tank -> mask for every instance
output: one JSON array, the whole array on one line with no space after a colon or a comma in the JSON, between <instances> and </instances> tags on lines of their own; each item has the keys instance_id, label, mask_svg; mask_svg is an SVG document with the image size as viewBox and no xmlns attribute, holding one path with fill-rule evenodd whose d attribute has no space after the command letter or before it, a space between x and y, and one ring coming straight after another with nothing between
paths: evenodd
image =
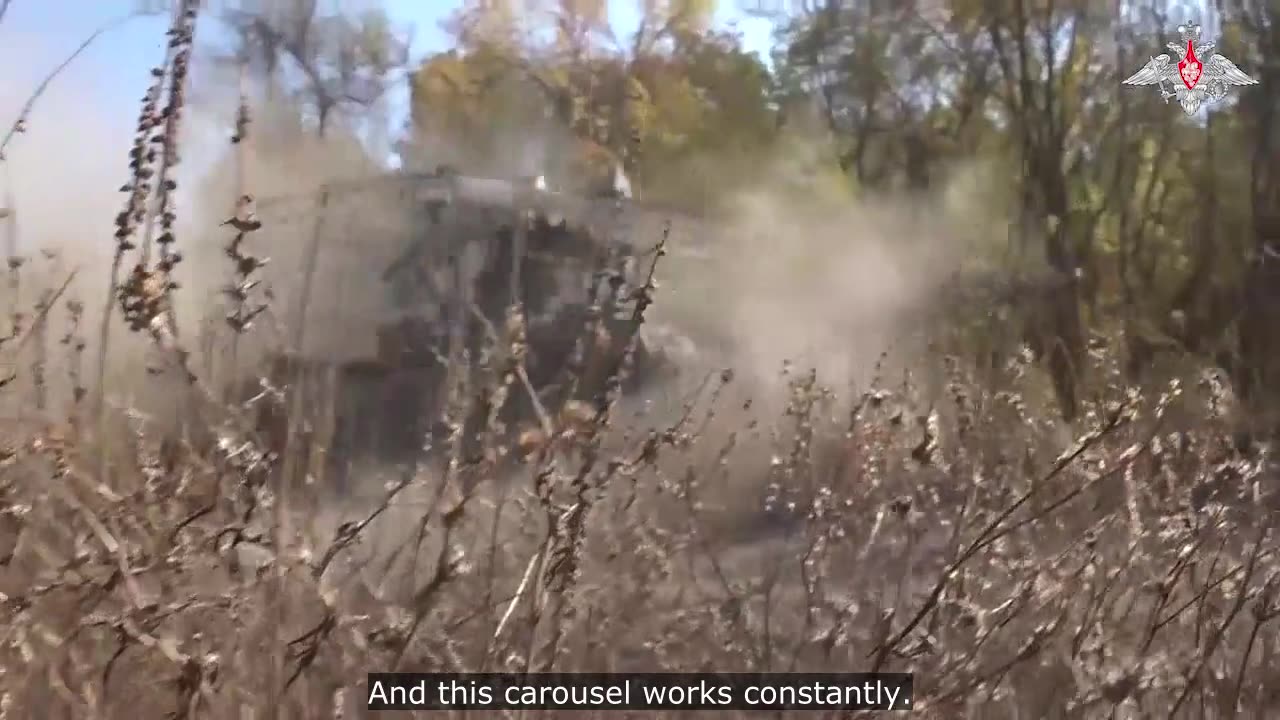
<instances>
[{"instance_id":1,"label":"tank","mask_svg":"<svg viewBox=\"0 0 1280 720\"><path fill-rule=\"evenodd\" d=\"M321 357L273 356L269 374L278 385L324 387L326 392L300 391L312 404L301 408L308 419L304 441L327 448L327 472L345 479L352 464L400 464L420 458L427 439L443 440L442 416L451 358L468 357L472 366L504 331L514 299L524 309L527 347L525 365L529 382L544 407L554 410L573 398L589 403L603 389L611 368L617 367L631 338L631 292L643 282L652 250L662 235L662 223L637 209L627 187L613 184L589 197L568 196L548 190L541 178L497 179L466 177L442 168L425 175L401 174L386 180L407 186L413 199L414 232L383 272L384 297L374 356L334 362ZM630 394L675 368L636 336L632 364L621 391ZM499 412L511 433L537 421L528 390L517 380ZM260 419L276 442L282 444L289 424L278 411ZM488 414L477 387L468 423L476 429ZM602 298L601 331L587 339L591 305ZM587 350L572 373L580 339ZM565 382L574 373L578 382Z\"/></svg>"}]
</instances>

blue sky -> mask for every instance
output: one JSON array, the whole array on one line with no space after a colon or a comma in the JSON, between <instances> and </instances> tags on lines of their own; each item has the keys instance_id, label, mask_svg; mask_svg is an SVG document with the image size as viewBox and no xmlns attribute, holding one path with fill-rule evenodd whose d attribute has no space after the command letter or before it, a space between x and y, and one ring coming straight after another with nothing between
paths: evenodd
<instances>
[{"instance_id":1,"label":"blue sky","mask_svg":"<svg viewBox=\"0 0 1280 720\"><path fill-rule=\"evenodd\" d=\"M18 78L37 76L53 66L96 28L141 6L163 5L170 0L14 0L0 30L0 68L4 68L6 85ZM91 79L95 100L116 101L116 90L135 90L145 84L145 69L162 57L163 16L136 19L102 37L68 74L78 86L78 80ZM386 6L395 21L414 28L414 55L418 57L447 46L447 38L438 25L460 4L457 0L387 0ZM745 46L767 57L772 29L768 21L748 16L737 9L738 3L749 0L722 0L717 17L718 24L735 24L743 34ZM615 27L624 34L632 31L638 22L636 7L639 0L610 0L610 11ZM207 22L202 26L206 40L213 27ZM122 100L132 105L136 93L130 92ZM220 0L207 0L206 4L216 8Z\"/></svg>"},{"instance_id":2,"label":"blue sky","mask_svg":"<svg viewBox=\"0 0 1280 720\"><path fill-rule=\"evenodd\" d=\"M113 137L128 132L147 81L147 70L163 57L164 15L133 19L103 35L55 83L32 117L33 134L50 125L41 114L54 112L53 108L76 108L75 114L92 114L96 123L114 131ZM25 98L44 76L96 29L141 7L165 7L170 0L14 0L0 28L0 65L5 75L0 87L0 127L8 127ZM412 53L415 59L447 46L448 40L439 22L458 7L460 0L386 0L385 5L395 22L414 29ZM781 0L721 0L716 24L735 26L742 33L745 46L767 58L773 29L768 20L750 17L737 8L741 2L777 2ZM638 23L637 0L610 0L611 19L618 33L629 35ZM198 26L198 36L207 44L218 37L217 24L207 21ZM336 4L367 4L370 0L327 0ZM393 103L402 107L405 93L400 91ZM221 0L206 0L206 6L216 10Z\"/></svg>"}]
</instances>

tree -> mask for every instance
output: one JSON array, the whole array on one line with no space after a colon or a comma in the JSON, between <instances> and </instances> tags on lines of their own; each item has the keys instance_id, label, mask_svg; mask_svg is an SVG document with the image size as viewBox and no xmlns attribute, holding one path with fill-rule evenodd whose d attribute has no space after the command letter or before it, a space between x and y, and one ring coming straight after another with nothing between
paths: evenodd
<instances>
[{"instance_id":1,"label":"tree","mask_svg":"<svg viewBox=\"0 0 1280 720\"><path fill-rule=\"evenodd\" d=\"M261 73L269 90L296 83L300 97L315 113L317 133L323 137L328 129L334 112L344 107L369 108L385 95L392 74L407 64L409 42L395 31L383 10L370 8L356 15L319 13L319 0L281 0L277 2L246 2L225 14L225 19L238 35L239 46L234 60L247 62ZM284 75L289 72L296 74L296 82Z\"/></svg>"},{"instance_id":2,"label":"tree","mask_svg":"<svg viewBox=\"0 0 1280 720\"><path fill-rule=\"evenodd\" d=\"M488 155L518 128L553 139L554 154L571 156L550 174L566 178L605 175L621 164L642 188L662 187L691 205L708 201L689 194L716 183L704 181L678 186L660 181L686 177L699 165L714 167L757 151L772 140L778 125L771 99L771 76L759 59L743 51L738 36L709 29L713 5L695 2L645 3L638 31L625 41L616 39L601 5L565 1L543 8L547 24L514 13L509 5L467 6L450 23L458 46L425 61L413 78L413 127L420 152L432 146L439 158L464 147L474 154ZM486 164L471 157L472 166Z\"/></svg>"},{"instance_id":3,"label":"tree","mask_svg":"<svg viewBox=\"0 0 1280 720\"><path fill-rule=\"evenodd\" d=\"M1263 60L1275 51L1275 24L1267 4L1240 0L1224 3L1223 44L1249 68L1261 68L1262 87L1249 89L1238 106L1215 107L1196 120L1119 84L1164 43L1181 18L1171 19L1164 2L1126 3L1120 15L1110 4L1073 0L1047 4L1025 0L874 3L864 0L830 0L809 6L784 27L777 80L788 103L814 96L837 143L839 162L862 193L927 189L942 164L963 158L1003 169L990 177L1007 179L993 196L1007 195L1011 245L1002 252L1008 273L1048 270L1051 280L1025 285L1016 307L1027 329L1024 338L1041 351L1064 413L1071 417L1083 392L1084 339L1088 333L1111 334L1123 344L1131 380L1148 377L1161 358L1190 355L1227 367L1241 390L1273 405L1280 383L1270 329L1280 317L1275 269L1259 261L1276 237L1274 121L1274 69ZM1231 159L1253 157L1249 169Z\"/></svg>"},{"instance_id":4,"label":"tree","mask_svg":"<svg viewBox=\"0 0 1280 720\"><path fill-rule=\"evenodd\" d=\"M1276 127L1280 112L1280 69L1272 60L1280 51L1280 12L1274 4L1235 0L1230 4L1235 20L1234 29L1261 84L1243 97L1240 104L1249 144L1249 164L1250 264L1244 275L1238 327L1238 353L1229 366L1237 386L1272 438L1280 439L1280 358L1280 239L1280 139Z\"/></svg>"},{"instance_id":5,"label":"tree","mask_svg":"<svg viewBox=\"0 0 1280 720\"><path fill-rule=\"evenodd\" d=\"M455 52L435 58L418 73L415 126L434 115L471 131L519 96L528 117L550 118L585 155L626 163L652 199L665 194L699 208L743 176L767 154L795 149L779 140L815 111L835 144L833 162L859 194L931 192L942 172L961 163L983 168L985 201L1013 230L990 243L986 264L1012 279L993 298L1008 303L1022 330L1020 340L1038 352L1065 417L1074 417L1091 394L1086 337L1101 334L1118 342L1131 381L1157 380L1164 367L1189 360L1221 366L1255 407L1280 407L1280 345L1270 330L1280 318L1280 201L1275 132L1277 71L1265 59L1280 53L1273 9L1251 0L1224 0L1221 47L1263 83L1193 118L1121 82L1164 44L1181 18L1171 18L1164 0L1125 4L1122 13L1094 0L876 3L865 0L824 0L799 13L783 26L772 72L742 49L736 37L708 27L705 4L647 4L637 34L618 40L599 22L598 7L558 3L542 6L548 26L515 11L488 23L490 43L464 33Z\"/></svg>"}]
</instances>

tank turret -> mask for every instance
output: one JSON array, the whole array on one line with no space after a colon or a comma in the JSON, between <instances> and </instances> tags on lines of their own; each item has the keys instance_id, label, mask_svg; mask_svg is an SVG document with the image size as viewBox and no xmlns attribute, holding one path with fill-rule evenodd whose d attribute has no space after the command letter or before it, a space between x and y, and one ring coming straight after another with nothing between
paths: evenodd
<instances>
[{"instance_id":1,"label":"tank turret","mask_svg":"<svg viewBox=\"0 0 1280 720\"><path fill-rule=\"evenodd\" d=\"M377 323L376 357L347 361L337 368L331 460L339 465L358 459L395 463L416 457L435 418L440 417L448 360L463 342L472 359L505 327L509 308L518 303L526 319L528 379L545 404L553 408L572 387L578 398L589 399L606 379L599 371L621 356L632 336L625 300L604 303L604 315L587 347L592 356L578 365L578 383L564 382L573 368L574 349L586 333L592 301L633 286L635 262L628 262L632 246L622 229L631 190L623 175L610 191L590 198L555 193L540 175L509 180L464 176L446 167L434 172L408 177L416 214L412 236L381 275L385 290L384 315ZM503 411L512 430L533 419L532 404L524 390L514 393ZM640 386L656 364L638 337L629 389Z\"/></svg>"}]
</instances>

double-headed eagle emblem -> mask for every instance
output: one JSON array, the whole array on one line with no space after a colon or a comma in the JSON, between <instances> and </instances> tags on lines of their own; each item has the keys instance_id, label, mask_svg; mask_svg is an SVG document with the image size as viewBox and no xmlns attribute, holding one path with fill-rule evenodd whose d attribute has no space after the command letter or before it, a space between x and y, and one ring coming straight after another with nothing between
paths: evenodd
<instances>
[{"instance_id":1,"label":"double-headed eagle emblem","mask_svg":"<svg viewBox=\"0 0 1280 720\"><path fill-rule=\"evenodd\" d=\"M1230 60L1215 51L1217 43L1200 43L1201 25L1186 23L1177 27L1182 44L1169 42L1167 46L1174 54L1163 54L1153 57L1143 68L1122 83L1134 86L1157 85L1166 103L1175 97L1187 115L1193 115L1206 104L1218 102L1227 96L1232 86L1256 85L1258 81L1245 74ZM1175 64L1173 57L1182 56ZM1171 90L1166 88L1166 83L1170 84Z\"/></svg>"}]
</instances>

